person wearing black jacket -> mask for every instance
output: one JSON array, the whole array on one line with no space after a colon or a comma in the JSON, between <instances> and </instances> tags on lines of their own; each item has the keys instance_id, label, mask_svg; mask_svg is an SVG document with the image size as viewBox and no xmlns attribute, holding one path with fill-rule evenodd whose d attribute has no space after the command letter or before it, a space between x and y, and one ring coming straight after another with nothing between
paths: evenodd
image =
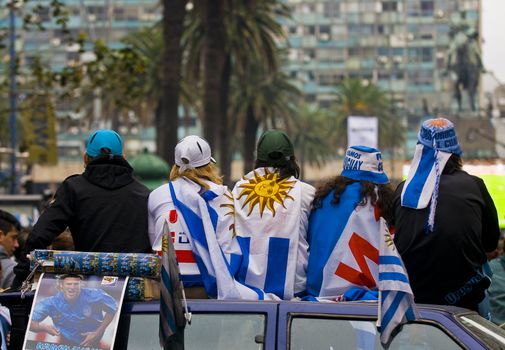
<instances>
[{"instance_id":1,"label":"person wearing black jacket","mask_svg":"<svg viewBox=\"0 0 505 350\"><path fill-rule=\"evenodd\" d=\"M482 179L471 175L462 170L461 152L452 123L445 118L430 119L424 123L418 136L419 141L407 180L401 183L396 190L394 201L394 211L395 243L407 270L416 302L443 305L454 305L479 311L479 305L483 300L490 281L484 270L487 263L486 253L496 249L500 233L496 209ZM488 313L480 310L482 314Z\"/></svg>"},{"instance_id":2,"label":"person wearing black jacket","mask_svg":"<svg viewBox=\"0 0 505 350\"><path fill-rule=\"evenodd\" d=\"M148 235L147 202L150 191L143 185L134 179L132 168L123 156L123 143L119 134L111 130L97 130L90 135L84 157L85 171L80 175L73 175L63 181L47 209L41 215L27 239L24 249L24 256L34 249L46 249L60 233L69 227L77 251L146 253L152 251ZM18 288L29 273L29 263L25 257L14 269L16 277L11 287Z\"/></svg>"}]
</instances>

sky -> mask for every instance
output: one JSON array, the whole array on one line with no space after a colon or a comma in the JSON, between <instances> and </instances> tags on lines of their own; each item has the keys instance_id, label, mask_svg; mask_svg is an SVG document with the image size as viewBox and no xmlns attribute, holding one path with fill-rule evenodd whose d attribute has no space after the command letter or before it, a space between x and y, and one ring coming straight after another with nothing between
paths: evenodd
<instances>
[{"instance_id":1,"label":"sky","mask_svg":"<svg viewBox=\"0 0 505 350\"><path fill-rule=\"evenodd\" d=\"M487 71L492 71L501 83L505 83L505 40L504 36L505 30L505 0L482 0L482 35L484 40L483 47L483 55L484 65Z\"/></svg>"}]
</instances>

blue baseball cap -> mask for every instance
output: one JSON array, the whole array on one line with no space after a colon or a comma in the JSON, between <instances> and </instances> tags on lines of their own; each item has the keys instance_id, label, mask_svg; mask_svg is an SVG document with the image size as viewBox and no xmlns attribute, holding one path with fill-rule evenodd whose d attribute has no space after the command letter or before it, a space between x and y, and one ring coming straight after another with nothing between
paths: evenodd
<instances>
[{"instance_id":1,"label":"blue baseball cap","mask_svg":"<svg viewBox=\"0 0 505 350\"><path fill-rule=\"evenodd\" d=\"M121 156L123 153L123 142L121 136L116 132L112 130L106 129L101 129L93 132L89 137L87 143L86 149L86 153L91 157L96 157L100 155L103 148L109 149L112 155L117 156Z\"/></svg>"}]
</instances>

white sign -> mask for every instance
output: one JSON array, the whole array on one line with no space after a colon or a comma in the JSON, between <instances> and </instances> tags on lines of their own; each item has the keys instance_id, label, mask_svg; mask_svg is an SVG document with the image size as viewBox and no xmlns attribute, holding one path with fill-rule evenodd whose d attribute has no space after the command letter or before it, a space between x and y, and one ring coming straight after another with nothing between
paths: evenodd
<instances>
[{"instance_id":1,"label":"white sign","mask_svg":"<svg viewBox=\"0 0 505 350\"><path fill-rule=\"evenodd\" d=\"M348 131L348 146L356 146L358 145L371 147L378 148L378 117L349 116L347 119Z\"/></svg>"}]
</instances>

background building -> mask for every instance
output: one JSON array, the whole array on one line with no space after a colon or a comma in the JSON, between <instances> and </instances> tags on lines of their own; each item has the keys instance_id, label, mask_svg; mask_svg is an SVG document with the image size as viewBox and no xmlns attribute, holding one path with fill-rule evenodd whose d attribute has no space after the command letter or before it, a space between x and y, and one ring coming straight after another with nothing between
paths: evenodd
<instances>
[{"instance_id":1,"label":"background building","mask_svg":"<svg viewBox=\"0 0 505 350\"><path fill-rule=\"evenodd\" d=\"M289 39L289 64L287 68L293 78L297 78L309 101L316 102L323 108L331 103L336 85L346 76L372 81L388 92L395 108L417 125L419 117L442 112L446 114L457 109L452 97L452 81L446 72L446 58L450 43L451 28L461 26L479 31L481 12L480 0L381 0L286 0L293 10L293 19L285 24ZM467 95L463 97L463 107L468 109ZM479 96L475 100L479 107ZM477 43L480 47L480 36Z\"/></svg>"},{"instance_id":2,"label":"background building","mask_svg":"<svg viewBox=\"0 0 505 350\"><path fill-rule=\"evenodd\" d=\"M137 31L144 27L151 26L161 19L161 7L158 0L64 0L64 10L68 11L68 27L70 37L76 38L82 33L86 35L87 39L84 53L80 52L77 44L69 44L65 42L61 26L55 23L50 10L50 0L29 1L16 11L16 28L17 36L16 49L22 67L30 67L31 63L37 58L41 59L42 63L48 65L55 71L59 71L76 59L87 60L91 54L92 42L99 39L105 42L109 48L119 48L123 46L122 39L130 33ZM81 157L85 139L88 135L91 128L106 127L100 123L101 116L101 106L99 96L94 101L93 115L87 115L75 105L74 101L68 100L56 104L56 125L58 141L58 160L75 160ZM154 130L143 130L135 125L135 116L132 114L131 127L123 132L132 134L132 146L139 151L146 147L154 151ZM35 28L26 31L23 27L23 15L36 13L34 21L38 21L44 26L46 30L39 30ZM8 29L8 13L6 9L0 19L0 26ZM23 100L24 92L21 88L18 92L18 100Z\"/></svg>"}]
</instances>

